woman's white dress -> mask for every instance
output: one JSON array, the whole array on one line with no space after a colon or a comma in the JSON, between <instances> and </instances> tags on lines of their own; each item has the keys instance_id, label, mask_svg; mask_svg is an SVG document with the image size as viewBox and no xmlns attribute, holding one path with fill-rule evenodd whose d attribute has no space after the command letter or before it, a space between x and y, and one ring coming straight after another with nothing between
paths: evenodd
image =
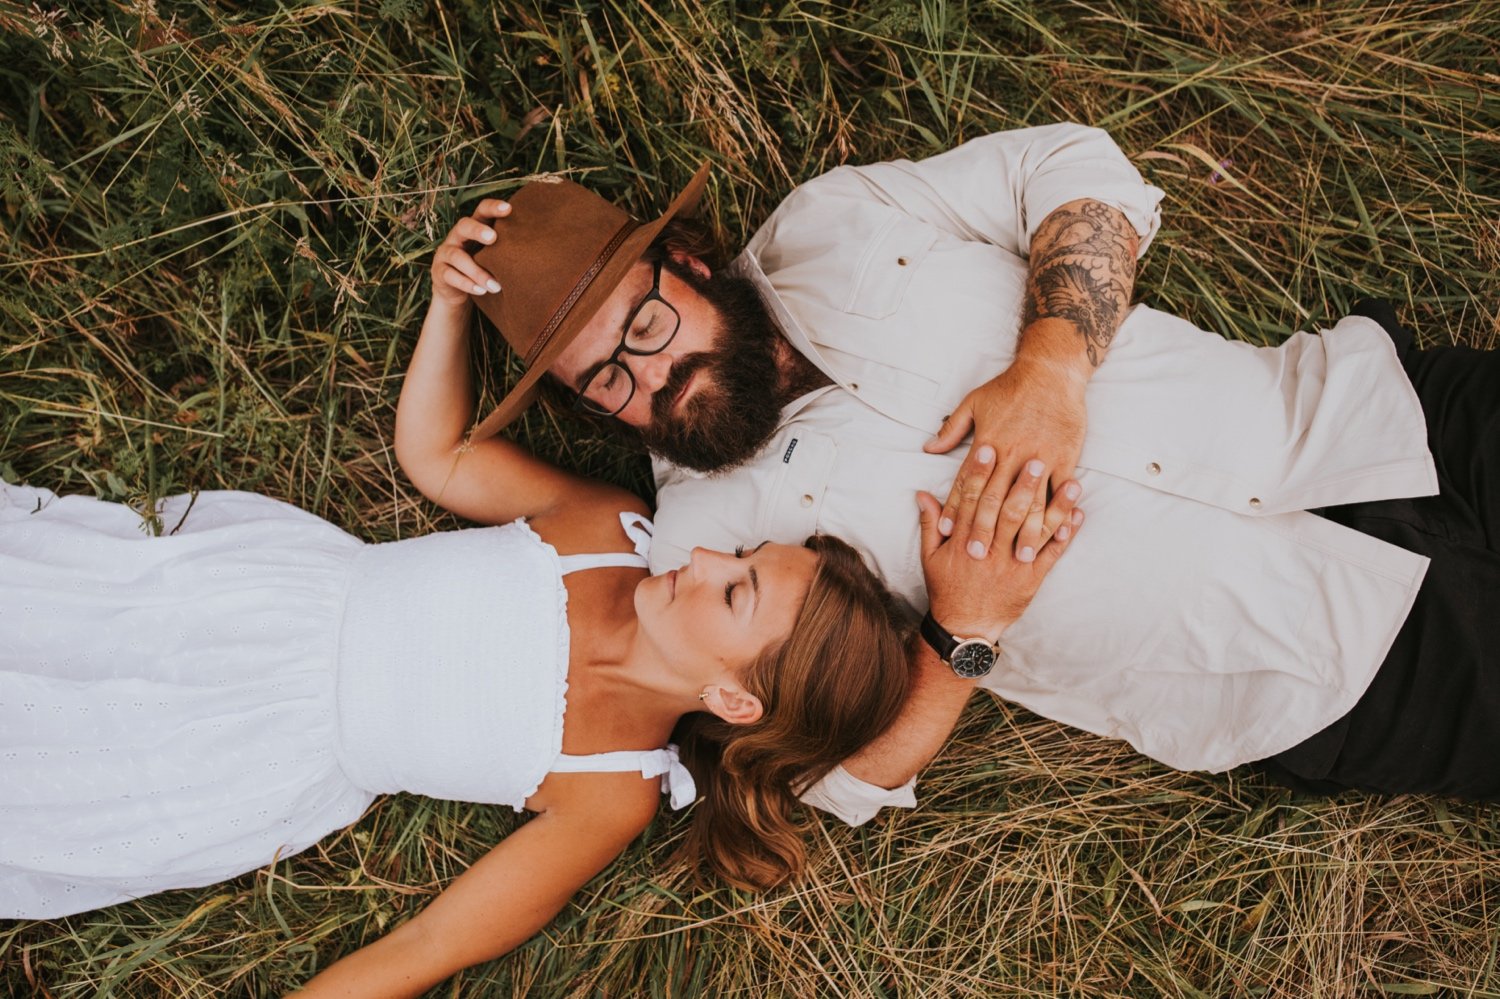
<instances>
[{"instance_id":1,"label":"woman's white dress","mask_svg":"<svg viewBox=\"0 0 1500 999\"><path fill-rule=\"evenodd\" d=\"M263 496L237 492L208 492L165 500L157 516L163 536L149 534L141 514L121 505L0 483L0 918L40 918L70 914L162 890L214 883L295 853L358 818L376 794L400 790L519 807L551 770L638 770L672 784L674 803L691 798L691 783L671 749L570 758L561 755L568 653L565 572L602 565L642 565L644 554L560 557L522 522L369 546L307 512ZM643 548L643 523L621 516Z\"/></svg>"}]
</instances>

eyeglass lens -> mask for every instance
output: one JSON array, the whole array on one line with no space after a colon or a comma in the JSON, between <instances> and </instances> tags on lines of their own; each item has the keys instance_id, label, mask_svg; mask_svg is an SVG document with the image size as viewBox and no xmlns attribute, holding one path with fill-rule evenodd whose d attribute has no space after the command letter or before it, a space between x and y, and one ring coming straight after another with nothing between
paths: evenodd
<instances>
[{"instance_id":1,"label":"eyeglass lens","mask_svg":"<svg viewBox=\"0 0 1500 999\"><path fill-rule=\"evenodd\" d=\"M655 354L665 348L677 330L678 316L670 306L658 298L652 298L643 303L626 334L622 344L626 352L641 355ZM629 401L634 389L634 378L621 362L616 361L602 366L585 387L583 403L590 408L612 413L622 409Z\"/></svg>"}]
</instances>

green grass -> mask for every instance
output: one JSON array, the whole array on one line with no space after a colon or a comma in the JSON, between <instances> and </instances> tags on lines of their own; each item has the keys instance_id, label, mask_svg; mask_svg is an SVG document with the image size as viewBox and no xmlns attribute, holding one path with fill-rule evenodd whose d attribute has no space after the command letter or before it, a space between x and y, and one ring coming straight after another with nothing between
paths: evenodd
<instances>
[{"instance_id":1,"label":"green grass","mask_svg":"<svg viewBox=\"0 0 1500 999\"><path fill-rule=\"evenodd\" d=\"M542 171L562 171L647 214L707 156L718 165L709 208L728 241L739 243L794 184L840 163L927 155L991 130L1068 118L1109 127L1149 180L1167 190L1163 229L1138 281L1138 297L1233 337L1265 343L1328 319L1363 293L1389 294L1429 343L1494 344L1500 324L1500 2L1214 0L874 0L858 4L592 1L559 6L467 0L294 0L173 4L166 0L0 1L0 475L134 503L191 488L251 488L297 503L372 541L456 526L404 482L390 452L394 405L425 297L425 256L463 206ZM1250 777L1174 774L1117 746L987 702L976 706L924 781L921 808L852 831L823 821L808 882L767 896L697 890L670 861L679 827L665 817L533 942L434 991L441 996L1240 996L1500 995L1500 812L1422 798L1302 800ZM395 796L312 852L226 883L51 922L0 924L0 992L18 996L273 996L409 915L513 825L503 810ZM650 485L642 459L540 411L520 431L544 455L639 489Z\"/></svg>"}]
</instances>

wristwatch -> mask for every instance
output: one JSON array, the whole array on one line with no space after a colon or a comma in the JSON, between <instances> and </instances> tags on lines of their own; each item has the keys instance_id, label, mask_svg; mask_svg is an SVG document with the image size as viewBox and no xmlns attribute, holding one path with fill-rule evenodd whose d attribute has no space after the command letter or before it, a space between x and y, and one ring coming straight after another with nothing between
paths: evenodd
<instances>
[{"instance_id":1,"label":"wristwatch","mask_svg":"<svg viewBox=\"0 0 1500 999\"><path fill-rule=\"evenodd\" d=\"M957 638L935 620L930 611L923 618L920 625L920 634L957 676L968 679L983 677L991 671L998 655L998 646L988 639L980 637L970 638Z\"/></svg>"}]
</instances>

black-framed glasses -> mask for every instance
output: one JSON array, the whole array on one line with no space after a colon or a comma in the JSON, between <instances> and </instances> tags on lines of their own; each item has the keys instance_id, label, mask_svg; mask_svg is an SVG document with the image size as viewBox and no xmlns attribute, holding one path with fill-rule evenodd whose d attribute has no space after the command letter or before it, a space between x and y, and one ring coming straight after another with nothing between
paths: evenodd
<instances>
[{"instance_id":1,"label":"black-framed glasses","mask_svg":"<svg viewBox=\"0 0 1500 999\"><path fill-rule=\"evenodd\" d=\"M621 360L623 355L648 356L660 353L671 343L680 325L680 314L660 293L661 260L653 261L653 282L649 292L625 321L623 337L609 358L590 372L573 406L606 416L614 416L627 407L636 391L636 381L628 365Z\"/></svg>"}]
</instances>

